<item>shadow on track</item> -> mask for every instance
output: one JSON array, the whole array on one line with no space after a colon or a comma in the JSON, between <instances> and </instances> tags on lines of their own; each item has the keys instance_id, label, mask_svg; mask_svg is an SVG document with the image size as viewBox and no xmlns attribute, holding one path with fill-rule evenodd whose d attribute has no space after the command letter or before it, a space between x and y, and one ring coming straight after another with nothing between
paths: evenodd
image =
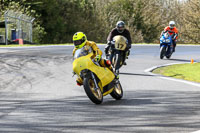
<instances>
[{"instance_id":1,"label":"shadow on track","mask_svg":"<svg viewBox=\"0 0 200 133\"><path fill-rule=\"evenodd\" d=\"M191 60L181 59L166 59L169 60L182 62L191 62Z\"/></svg>"},{"instance_id":2,"label":"shadow on track","mask_svg":"<svg viewBox=\"0 0 200 133\"><path fill-rule=\"evenodd\" d=\"M158 76L156 75L144 74L131 73L119 73L122 75L129 75L142 76Z\"/></svg>"},{"instance_id":3,"label":"shadow on track","mask_svg":"<svg viewBox=\"0 0 200 133\"><path fill-rule=\"evenodd\" d=\"M15 98L9 97L9 99L4 99L0 100L1 107L0 112L7 112L5 117L0 118L0 132L12 132L16 131L21 132L83 132L81 131L90 132L102 132L108 130L111 132L125 132L129 127L129 131L135 131L136 129L139 131L144 130L145 127L152 127L156 129L152 129L146 128L145 131L149 133L153 133L157 132L159 128L168 128L168 130L174 127L178 127L178 129L188 128L196 128L200 125L197 117L199 110L200 94L197 92L183 92L150 90L146 91L125 91L124 99L117 101L108 96L104 100L103 104L99 105L94 104L85 96L78 96L69 98L65 98L48 100L16 100ZM13 110L8 112L7 111L8 109ZM185 119L186 115L188 119ZM194 120L196 117L196 123Z\"/></svg>"}]
</instances>

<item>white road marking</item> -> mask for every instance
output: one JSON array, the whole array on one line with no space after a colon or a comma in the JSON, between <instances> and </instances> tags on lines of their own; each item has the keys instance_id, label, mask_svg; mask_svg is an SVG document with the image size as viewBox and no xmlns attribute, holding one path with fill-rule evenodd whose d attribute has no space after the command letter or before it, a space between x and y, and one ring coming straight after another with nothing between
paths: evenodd
<instances>
[{"instance_id":1,"label":"white road marking","mask_svg":"<svg viewBox=\"0 0 200 133\"><path fill-rule=\"evenodd\" d=\"M196 131L190 133L200 133L200 130Z\"/></svg>"}]
</instances>

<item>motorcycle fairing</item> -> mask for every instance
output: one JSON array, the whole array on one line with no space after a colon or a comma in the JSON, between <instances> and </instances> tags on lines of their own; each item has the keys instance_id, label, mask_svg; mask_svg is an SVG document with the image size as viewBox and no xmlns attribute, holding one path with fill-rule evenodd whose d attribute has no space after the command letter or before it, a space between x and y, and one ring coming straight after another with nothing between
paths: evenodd
<instances>
[{"instance_id":1,"label":"motorcycle fairing","mask_svg":"<svg viewBox=\"0 0 200 133\"><path fill-rule=\"evenodd\" d=\"M85 56L83 56L74 60L73 65L73 70L76 74L80 75L80 72L85 69L87 69L93 72L98 77L102 84L102 88L103 87L107 85L111 82L112 82L115 77L113 73L114 72L111 72L108 68L104 67L102 67L95 65L91 59L91 56L94 54L92 53L89 54Z\"/></svg>"}]
</instances>

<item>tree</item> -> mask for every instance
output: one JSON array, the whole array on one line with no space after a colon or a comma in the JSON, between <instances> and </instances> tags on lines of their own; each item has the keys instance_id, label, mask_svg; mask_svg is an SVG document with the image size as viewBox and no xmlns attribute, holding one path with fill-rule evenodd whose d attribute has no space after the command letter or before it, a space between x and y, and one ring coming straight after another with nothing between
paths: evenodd
<instances>
[{"instance_id":1,"label":"tree","mask_svg":"<svg viewBox=\"0 0 200 133\"><path fill-rule=\"evenodd\" d=\"M200 1L198 0L191 0L193 1L189 1L186 3L185 4L182 9L183 13L182 19L184 23L182 31L182 33L185 39L185 42L189 42L200 43Z\"/></svg>"}]
</instances>

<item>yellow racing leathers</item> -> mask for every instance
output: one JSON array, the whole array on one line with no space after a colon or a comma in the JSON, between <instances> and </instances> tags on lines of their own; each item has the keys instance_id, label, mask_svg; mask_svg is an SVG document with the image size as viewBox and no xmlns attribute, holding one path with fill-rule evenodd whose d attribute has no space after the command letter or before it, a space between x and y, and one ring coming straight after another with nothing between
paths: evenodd
<instances>
[{"instance_id":1,"label":"yellow racing leathers","mask_svg":"<svg viewBox=\"0 0 200 133\"><path fill-rule=\"evenodd\" d=\"M91 57L94 58L98 55L102 56L102 52L97 46L95 42L91 41L86 41L85 47L86 46L87 46L91 47L94 53L94 56ZM99 62L99 64L103 67L108 67L112 72L113 70L111 64L107 63L107 60L101 58ZM83 84L83 80L79 77L78 76L77 80L76 80L78 85L82 85ZM77 49L78 48L74 48L73 52L73 56L74 54Z\"/></svg>"}]
</instances>

